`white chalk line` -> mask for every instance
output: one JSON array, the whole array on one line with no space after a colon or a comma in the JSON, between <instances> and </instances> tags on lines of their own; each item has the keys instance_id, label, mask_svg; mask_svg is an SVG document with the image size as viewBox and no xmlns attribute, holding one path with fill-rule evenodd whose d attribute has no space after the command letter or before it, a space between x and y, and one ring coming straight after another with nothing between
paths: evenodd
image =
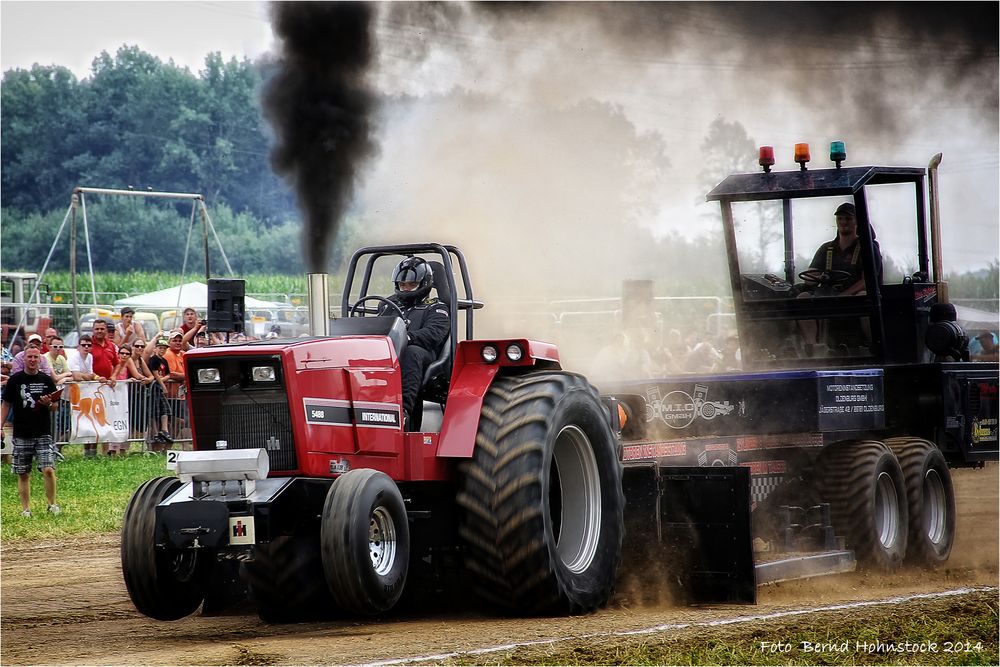
<instances>
[{"instance_id":1,"label":"white chalk line","mask_svg":"<svg viewBox=\"0 0 1000 667\"><path fill-rule=\"evenodd\" d=\"M525 641L453 652L362 663L366 667L386 667L418 662L437 662L465 655L480 655L529 647L554 644L574 640L642 635L698 627L713 627L782 618L828 611L834 611L895 604L910 601L943 598L977 592L998 591L997 587L967 587L932 593L912 594L871 601L863 601L792 610L707 621L662 624L643 629L599 632L538 640Z\"/></svg>"}]
</instances>

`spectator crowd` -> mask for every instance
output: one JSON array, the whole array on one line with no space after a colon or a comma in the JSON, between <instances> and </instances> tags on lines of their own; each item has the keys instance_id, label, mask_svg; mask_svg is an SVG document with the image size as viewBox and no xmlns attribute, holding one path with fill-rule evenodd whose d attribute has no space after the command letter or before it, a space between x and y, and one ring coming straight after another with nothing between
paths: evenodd
<instances>
[{"instance_id":1,"label":"spectator crowd","mask_svg":"<svg viewBox=\"0 0 1000 667\"><path fill-rule=\"evenodd\" d=\"M182 322L178 328L148 338L142 326L134 320L134 308L121 308L119 322L99 318L93 321L90 332L80 334L75 348L68 348L55 328L47 328L44 335L30 334L22 347L17 340L8 348L2 347L0 386L6 387L8 381L24 371L29 352L36 349L39 356L37 372L49 379L58 390L70 382L95 382L112 387L121 382L130 382L130 393L143 392L147 415L139 416L147 424L137 424L133 416L132 432L146 432L145 439L152 451L165 451L175 442L170 433L182 432L185 426L184 384L185 372L183 356L189 349L228 342L225 334L207 332L207 324L193 307L184 308ZM55 424L60 435L68 435L70 415L68 395L62 394L57 403ZM129 443L101 443L100 454L115 456L127 452ZM84 444L84 456L98 456L98 444ZM255 338L239 334L228 339L235 342L246 342ZM272 327L269 337L277 336ZM137 405L139 401L130 400L130 405Z\"/></svg>"}]
</instances>

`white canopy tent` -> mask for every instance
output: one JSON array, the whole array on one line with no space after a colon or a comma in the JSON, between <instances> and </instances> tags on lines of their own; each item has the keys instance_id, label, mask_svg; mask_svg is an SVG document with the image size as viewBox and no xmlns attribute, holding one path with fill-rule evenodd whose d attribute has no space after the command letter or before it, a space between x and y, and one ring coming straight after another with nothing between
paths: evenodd
<instances>
[{"instance_id":1,"label":"white canopy tent","mask_svg":"<svg viewBox=\"0 0 1000 667\"><path fill-rule=\"evenodd\" d=\"M201 313L205 313L208 301L208 288L206 283L195 281L183 285L117 300L113 303L116 309L129 306L137 310L161 311L194 307ZM264 301L246 295L245 300L245 309L250 310L262 310L277 309L288 306L279 303Z\"/></svg>"}]
</instances>

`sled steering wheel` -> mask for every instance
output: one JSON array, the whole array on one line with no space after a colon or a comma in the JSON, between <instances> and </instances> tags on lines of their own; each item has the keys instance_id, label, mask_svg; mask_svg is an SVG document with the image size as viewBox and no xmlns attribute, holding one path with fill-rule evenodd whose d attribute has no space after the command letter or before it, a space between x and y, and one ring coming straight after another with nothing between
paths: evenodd
<instances>
[{"instance_id":1,"label":"sled steering wheel","mask_svg":"<svg viewBox=\"0 0 1000 667\"><path fill-rule=\"evenodd\" d=\"M850 272L841 270L824 270L811 268L799 273L798 277L806 283L813 286L846 287L852 280L853 276Z\"/></svg>"}]
</instances>

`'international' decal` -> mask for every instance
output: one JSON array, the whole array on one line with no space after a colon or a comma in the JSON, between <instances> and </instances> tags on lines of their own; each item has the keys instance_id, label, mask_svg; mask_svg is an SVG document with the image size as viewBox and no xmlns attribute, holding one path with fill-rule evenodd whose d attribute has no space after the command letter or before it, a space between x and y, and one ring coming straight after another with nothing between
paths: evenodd
<instances>
[{"instance_id":1,"label":"'international' decal","mask_svg":"<svg viewBox=\"0 0 1000 667\"><path fill-rule=\"evenodd\" d=\"M306 420L307 424L338 426L355 426L359 428L382 428L397 429L401 428L400 407L391 403L381 403L327 399L303 398Z\"/></svg>"}]
</instances>

